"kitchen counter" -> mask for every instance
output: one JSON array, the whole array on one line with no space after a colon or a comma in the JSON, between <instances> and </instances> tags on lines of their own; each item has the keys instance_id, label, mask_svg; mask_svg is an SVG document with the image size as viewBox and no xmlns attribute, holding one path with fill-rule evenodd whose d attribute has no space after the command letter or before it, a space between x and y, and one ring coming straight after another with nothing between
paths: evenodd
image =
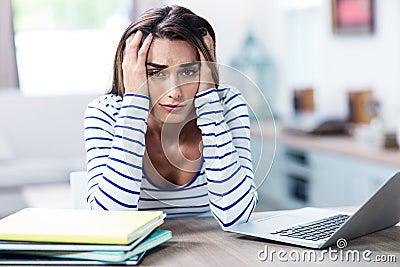
<instances>
[{"instance_id":1,"label":"kitchen counter","mask_svg":"<svg viewBox=\"0 0 400 267\"><path fill-rule=\"evenodd\" d=\"M346 136L322 136L289 132L284 130L281 126L276 126L276 137L274 127L271 125L263 125L262 127L256 127L252 126L252 135L260 136L262 132L263 137L270 140L276 138L276 141L285 145L289 145L293 148L323 151L340 154L391 166L400 167L400 150L392 150L370 146L359 142L352 137Z\"/></svg>"}]
</instances>

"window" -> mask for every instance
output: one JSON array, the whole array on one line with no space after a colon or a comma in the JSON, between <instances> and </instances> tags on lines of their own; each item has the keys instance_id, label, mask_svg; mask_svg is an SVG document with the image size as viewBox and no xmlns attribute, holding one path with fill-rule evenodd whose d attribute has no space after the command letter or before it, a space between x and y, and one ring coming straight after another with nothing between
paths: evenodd
<instances>
[{"instance_id":1,"label":"window","mask_svg":"<svg viewBox=\"0 0 400 267\"><path fill-rule=\"evenodd\" d=\"M32 95L104 93L109 88L111 79L113 61L116 48L121 35L130 21L130 16L133 9L132 0L99 0L95 1L79 0L13 0L14 20L17 61L21 91L25 94Z\"/></svg>"}]
</instances>

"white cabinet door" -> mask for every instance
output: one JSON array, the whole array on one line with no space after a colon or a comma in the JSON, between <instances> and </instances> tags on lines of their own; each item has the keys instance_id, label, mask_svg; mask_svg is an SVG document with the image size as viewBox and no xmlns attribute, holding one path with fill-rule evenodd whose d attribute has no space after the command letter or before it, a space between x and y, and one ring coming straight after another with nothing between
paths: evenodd
<instances>
[{"instance_id":1,"label":"white cabinet door","mask_svg":"<svg viewBox=\"0 0 400 267\"><path fill-rule=\"evenodd\" d=\"M354 172L358 175L354 175L354 179L355 185L354 192L355 204L360 205L367 201L395 172L400 171L398 167L380 164L355 159L353 165L356 170Z\"/></svg>"},{"instance_id":2,"label":"white cabinet door","mask_svg":"<svg viewBox=\"0 0 400 267\"><path fill-rule=\"evenodd\" d=\"M259 197L258 207L262 210L272 210L282 208L282 193L285 189L285 185L282 184L283 180L280 170L280 163L282 162L279 150L280 150L279 146L276 147L274 142L268 139L264 139L264 140L257 136L252 136L251 142L252 150L252 158L255 175L255 180Z\"/></svg>"},{"instance_id":3,"label":"white cabinet door","mask_svg":"<svg viewBox=\"0 0 400 267\"><path fill-rule=\"evenodd\" d=\"M393 166L388 166L364 160L332 153L328 153L317 151L312 151L311 156L312 180L310 194L310 204L314 206L326 207L331 206L360 205L364 203L384 182L390 178L397 168Z\"/></svg>"},{"instance_id":4,"label":"white cabinet door","mask_svg":"<svg viewBox=\"0 0 400 267\"><path fill-rule=\"evenodd\" d=\"M271 168L270 169L274 144L268 140L261 142L261 139L253 137L252 141L253 153L253 160L255 167L255 174L257 186L261 184L258 189L259 197L259 206L263 209L292 209L304 206L327 207L348 206L361 205L377 191L381 185L391 177L391 175L400 169L395 166L390 166L335 153L316 150L303 150L278 143L276 147L275 157ZM297 174L300 179L306 180L306 201L301 201L301 199L296 199L293 188ZM306 157L306 162L300 163L290 154L294 151L299 155ZM265 180L262 184L259 181Z\"/></svg>"},{"instance_id":5,"label":"white cabinet door","mask_svg":"<svg viewBox=\"0 0 400 267\"><path fill-rule=\"evenodd\" d=\"M352 163L338 155L321 152L317 152L313 151L310 156L312 174L310 194L310 205L318 207L340 206L353 205L354 201L354 174L352 168Z\"/></svg>"}]
</instances>

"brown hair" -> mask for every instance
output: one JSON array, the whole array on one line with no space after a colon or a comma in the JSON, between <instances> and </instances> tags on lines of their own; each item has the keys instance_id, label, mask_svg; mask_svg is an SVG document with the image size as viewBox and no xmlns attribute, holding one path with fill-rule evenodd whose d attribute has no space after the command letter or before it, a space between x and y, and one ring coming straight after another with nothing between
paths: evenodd
<instances>
[{"instance_id":1,"label":"brown hair","mask_svg":"<svg viewBox=\"0 0 400 267\"><path fill-rule=\"evenodd\" d=\"M215 33L211 25L203 18L195 14L189 9L176 5L166 6L151 9L143 13L139 18L137 22L130 24L123 34L117 48L114 61L112 86L108 94L115 94L122 97L125 91L123 80L123 73L122 68L123 54L128 37L140 30L143 34L140 47L150 32L156 38L165 38L171 40L183 40L194 46L203 54L206 61L214 61L213 57L204 42L203 38L208 32L213 40L215 49ZM217 84L219 80L218 73L215 64L211 64L213 77Z\"/></svg>"}]
</instances>

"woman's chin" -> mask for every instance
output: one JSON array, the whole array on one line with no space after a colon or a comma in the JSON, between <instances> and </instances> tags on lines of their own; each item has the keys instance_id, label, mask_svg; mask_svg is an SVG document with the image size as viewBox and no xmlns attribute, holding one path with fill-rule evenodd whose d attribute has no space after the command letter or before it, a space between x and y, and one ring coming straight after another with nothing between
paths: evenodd
<instances>
[{"instance_id":1,"label":"woman's chin","mask_svg":"<svg viewBox=\"0 0 400 267\"><path fill-rule=\"evenodd\" d=\"M167 117L163 117L165 118L161 119L162 122L168 124L178 124L183 123L188 121L188 116L180 115L170 115Z\"/></svg>"},{"instance_id":2,"label":"woman's chin","mask_svg":"<svg viewBox=\"0 0 400 267\"><path fill-rule=\"evenodd\" d=\"M175 124L187 123L189 121L195 118L196 118L196 116L195 112L191 111L187 112L185 112L162 114L158 114L161 116L157 116L156 114L157 119L161 121L162 123Z\"/></svg>"}]
</instances>

